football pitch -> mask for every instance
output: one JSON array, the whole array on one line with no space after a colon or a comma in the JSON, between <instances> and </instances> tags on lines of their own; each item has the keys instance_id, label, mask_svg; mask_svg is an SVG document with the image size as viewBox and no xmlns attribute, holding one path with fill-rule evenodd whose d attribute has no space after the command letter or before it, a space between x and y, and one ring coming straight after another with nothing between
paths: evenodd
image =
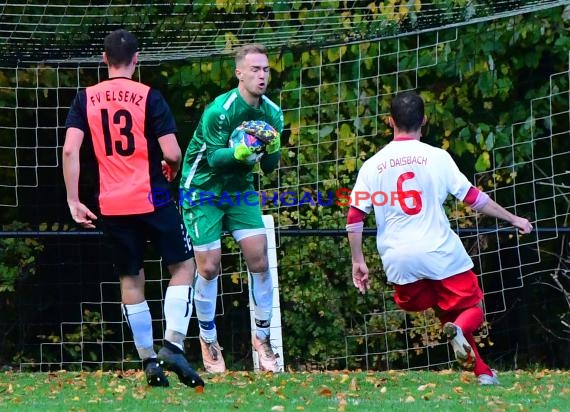
<instances>
[{"instance_id":1,"label":"football pitch","mask_svg":"<svg viewBox=\"0 0 570 412\"><path fill-rule=\"evenodd\" d=\"M204 375L207 385L203 388L190 388L179 383L175 375L169 374L170 388L154 388L146 385L142 371L110 372L61 372L39 373L3 372L0 376L0 409L22 411L234 411L366 411L392 410L418 412L435 410L452 411L567 411L570 407L570 371L542 370L499 372L501 386L479 386L471 373L448 370L438 372L426 371L349 372L345 371L270 374L247 372L230 372L220 375Z\"/></svg>"}]
</instances>

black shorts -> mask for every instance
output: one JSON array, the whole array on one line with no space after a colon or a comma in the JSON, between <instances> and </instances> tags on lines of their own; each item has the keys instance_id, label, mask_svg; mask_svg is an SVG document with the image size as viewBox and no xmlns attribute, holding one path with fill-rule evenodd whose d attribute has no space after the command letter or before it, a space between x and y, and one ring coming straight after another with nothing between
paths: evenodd
<instances>
[{"instance_id":1,"label":"black shorts","mask_svg":"<svg viewBox=\"0 0 570 412\"><path fill-rule=\"evenodd\" d=\"M191 242L187 235L182 218L173 201L157 209L151 213L135 215L115 216L102 216L102 228L106 238L106 243L110 247L112 260L118 275L137 275L143 266L146 245L149 240L162 258L164 264L168 265L182 262L194 257Z\"/></svg>"}]
</instances>

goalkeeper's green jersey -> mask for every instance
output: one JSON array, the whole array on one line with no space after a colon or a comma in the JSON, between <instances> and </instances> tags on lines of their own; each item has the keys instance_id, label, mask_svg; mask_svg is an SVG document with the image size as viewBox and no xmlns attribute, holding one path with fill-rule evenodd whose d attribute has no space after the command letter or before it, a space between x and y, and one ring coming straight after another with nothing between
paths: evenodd
<instances>
[{"instance_id":1,"label":"goalkeeper's green jersey","mask_svg":"<svg viewBox=\"0 0 570 412\"><path fill-rule=\"evenodd\" d=\"M281 134L283 130L283 113L281 108L265 96L261 96L259 108L253 108L242 98L237 88L219 96L205 109L186 151L182 167L180 186L184 199L194 198L202 192L206 192L216 197L241 193L253 190L253 167L235 159L233 155L234 149L228 147L229 138L234 129L244 121L255 120L262 120L270 124ZM264 155L260 161L261 170L265 173L273 171L279 165L280 151L269 155Z\"/></svg>"}]
</instances>

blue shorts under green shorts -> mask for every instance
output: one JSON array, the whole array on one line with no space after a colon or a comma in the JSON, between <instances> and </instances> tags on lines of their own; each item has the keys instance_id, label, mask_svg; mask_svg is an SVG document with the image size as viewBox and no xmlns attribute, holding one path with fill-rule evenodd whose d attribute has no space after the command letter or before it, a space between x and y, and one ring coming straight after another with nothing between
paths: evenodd
<instances>
[{"instance_id":1,"label":"blue shorts under green shorts","mask_svg":"<svg viewBox=\"0 0 570 412\"><path fill-rule=\"evenodd\" d=\"M259 202L257 197L250 202L247 201L243 202L239 196L230 200L226 198L220 199L212 198L211 201L195 202L192 205L185 201L182 206L182 214L188 235L191 239L194 246L207 245L220 239L223 232L226 231L231 233L237 230L252 229L259 229L264 228Z\"/></svg>"}]
</instances>

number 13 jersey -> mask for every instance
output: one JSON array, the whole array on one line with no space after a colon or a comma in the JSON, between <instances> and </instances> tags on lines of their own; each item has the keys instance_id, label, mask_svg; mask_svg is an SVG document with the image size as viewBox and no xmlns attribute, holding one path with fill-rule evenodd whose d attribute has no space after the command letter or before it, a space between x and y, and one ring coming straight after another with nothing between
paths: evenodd
<instances>
[{"instance_id":1,"label":"number 13 jersey","mask_svg":"<svg viewBox=\"0 0 570 412\"><path fill-rule=\"evenodd\" d=\"M472 262L456 233L452 230L443 205L449 194L462 201L472 185L459 170L453 160L447 152L414 139L394 140L365 162L359 171L356 183L351 194L351 205L367 213L374 209L377 228L377 246L389 282L402 285L421 279L443 279L465 271L473 267Z\"/></svg>"},{"instance_id":2,"label":"number 13 jersey","mask_svg":"<svg viewBox=\"0 0 570 412\"><path fill-rule=\"evenodd\" d=\"M152 202L152 194L157 190L167 190L168 185L161 171L162 152L157 138L176 132L176 124L169 107L160 93L146 85L127 78L119 77L100 82L79 92L72 104L66 122L66 128L73 127L80 129L91 142L98 166L98 194L99 206L103 215L129 215L153 212L155 208Z\"/></svg>"}]
</instances>

